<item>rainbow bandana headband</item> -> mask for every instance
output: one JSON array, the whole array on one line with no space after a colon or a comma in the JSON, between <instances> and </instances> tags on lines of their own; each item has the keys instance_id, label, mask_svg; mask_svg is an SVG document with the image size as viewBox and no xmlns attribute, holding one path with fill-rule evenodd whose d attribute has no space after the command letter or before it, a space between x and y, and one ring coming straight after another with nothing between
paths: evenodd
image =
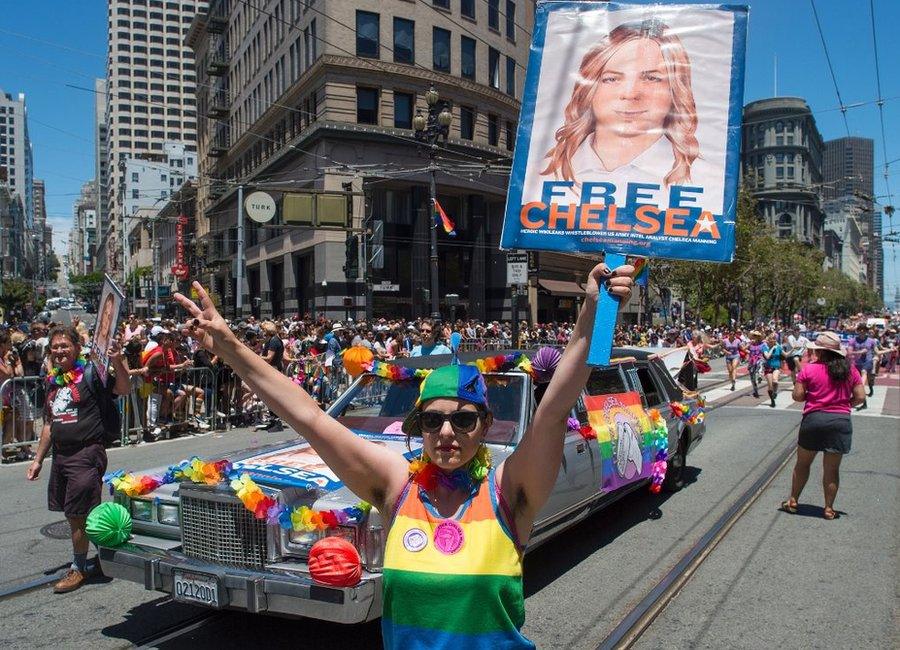
<instances>
[{"instance_id":1,"label":"rainbow bandana headband","mask_svg":"<svg viewBox=\"0 0 900 650\"><path fill-rule=\"evenodd\" d=\"M437 398L453 398L467 401L485 409L488 409L487 389L484 377L476 366L470 365L449 365L434 370L424 378L421 384L416 406L403 422L402 428L403 432L412 435L420 435L417 416L421 405L427 401Z\"/></svg>"}]
</instances>

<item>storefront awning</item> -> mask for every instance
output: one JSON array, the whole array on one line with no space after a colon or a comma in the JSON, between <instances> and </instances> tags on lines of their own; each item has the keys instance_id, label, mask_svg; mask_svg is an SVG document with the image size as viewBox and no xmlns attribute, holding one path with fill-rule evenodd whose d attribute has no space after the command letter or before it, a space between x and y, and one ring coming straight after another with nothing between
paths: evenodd
<instances>
[{"instance_id":1,"label":"storefront awning","mask_svg":"<svg viewBox=\"0 0 900 650\"><path fill-rule=\"evenodd\" d=\"M544 289L548 291L554 296L577 297L585 296L585 292L580 285L574 282L557 280L543 279L539 279L538 284Z\"/></svg>"}]
</instances>

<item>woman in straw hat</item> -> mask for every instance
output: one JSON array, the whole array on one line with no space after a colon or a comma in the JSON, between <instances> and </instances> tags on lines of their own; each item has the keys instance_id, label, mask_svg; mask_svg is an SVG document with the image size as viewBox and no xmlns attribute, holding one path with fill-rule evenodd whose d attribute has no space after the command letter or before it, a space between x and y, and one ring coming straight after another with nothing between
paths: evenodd
<instances>
[{"instance_id":1,"label":"woman in straw hat","mask_svg":"<svg viewBox=\"0 0 900 650\"><path fill-rule=\"evenodd\" d=\"M520 632L525 616L521 557L535 518L551 494L561 463L568 416L592 371L586 364L601 283L618 299L627 300L631 293L633 267L627 264L613 270L600 263L589 273L586 297L565 352L557 364L544 397L513 453L495 468L483 441L493 421L484 378L474 365L439 366L422 381L416 404L401 426L405 434L421 436L423 455L412 463L395 451L359 436L321 409L315 401L291 380L244 347L230 331L203 288L195 282L200 305L177 293L174 298L191 314L200 344L225 360L273 410L303 436L347 487L370 503L389 519L383 574L383 639L386 648L535 648Z\"/></svg>"},{"instance_id":2,"label":"woman in straw hat","mask_svg":"<svg viewBox=\"0 0 900 650\"><path fill-rule=\"evenodd\" d=\"M860 373L849 361L837 335L832 332L823 332L807 348L812 351L813 362L808 364L798 373L792 394L794 400L805 403L799 434L796 464L793 471L791 496L780 505L785 512L796 513L799 497L808 479L810 467L818 452L823 452L823 482L825 505L822 516L831 521L837 516L833 506L839 483L839 469L842 456L850 451L852 435L850 408L865 400L865 389Z\"/></svg>"}]
</instances>

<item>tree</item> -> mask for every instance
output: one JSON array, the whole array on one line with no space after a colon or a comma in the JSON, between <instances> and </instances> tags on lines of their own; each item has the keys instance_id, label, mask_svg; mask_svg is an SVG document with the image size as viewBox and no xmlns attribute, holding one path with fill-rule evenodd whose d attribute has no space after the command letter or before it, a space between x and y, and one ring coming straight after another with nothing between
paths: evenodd
<instances>
[{"instance_id":1,"label":"tree","mask_svg":"<svg viewBox=\"0 0 900 650\"><path fill-rule=\"evenodd\" d=\"M58 279L60 268L60 262L54 250L50 250L46 262L46 272L47 278L52 282L56 282Z\"/></svg>"},{"instance_id":2,"label":"tree","mask_svg":"<svg viewBox=\"0 0 900 650\"><path fill-rule=\"evenodd\" d=\"M104 281L104 274L100 271L82 275L69 275L69 284L73 294L80 300L84 302L92 302L99 299L102 289Z\"/></svg>"},{"instance_id":3,"label":"tree","mask_svg":"<svg viewBox=\"0 0 900 650\"><path fill-rule=\"evenodd\" d=\"M10 310L22 308L26 303L33 302L34 296L32 284L23 280L15 279L4 279L2 286L2 296L0 296L0 304L2 304L5 313L9 313Z\"/></svg>"}]
</instances>

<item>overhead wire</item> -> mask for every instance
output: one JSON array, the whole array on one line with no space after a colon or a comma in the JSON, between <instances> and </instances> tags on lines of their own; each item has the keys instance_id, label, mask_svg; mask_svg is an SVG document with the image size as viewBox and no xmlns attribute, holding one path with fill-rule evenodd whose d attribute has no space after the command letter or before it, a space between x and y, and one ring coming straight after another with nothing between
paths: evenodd
<instances>
[{"instance_id":1,"label":"overhead wire","mask_svg":"<svg viewBox=\"0 0 900 650\"><path fill-rule=\"evenodd\" d=\"M849 138L850 134L846 112L846 107L841 96L836 77L831 61L827 45L818 15L814 0L809 0L812 9L815 22L822 44L831 77L840 107L847 137Z\"/></svg>"}]
</instances>

